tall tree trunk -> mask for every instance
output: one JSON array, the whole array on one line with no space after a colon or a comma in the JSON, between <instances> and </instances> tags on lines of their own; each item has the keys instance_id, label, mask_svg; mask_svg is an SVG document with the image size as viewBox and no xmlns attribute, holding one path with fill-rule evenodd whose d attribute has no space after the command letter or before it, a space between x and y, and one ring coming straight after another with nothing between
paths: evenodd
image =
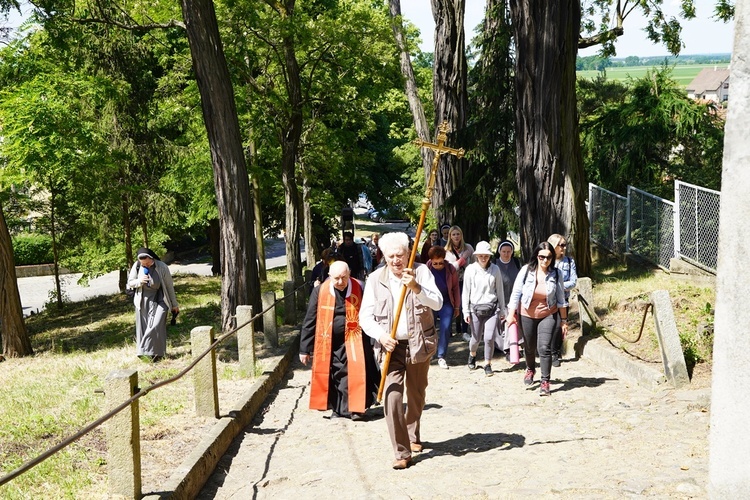
<instances>
[{"instance_id":1,"label":"tall tree trunk","mask_svg":"<svg viewBox=\"0 0 750 500\"><path fill-rule=\"evenodd\" d=\"M468 100L467 87L467 64L465 54L464 16L465 8L465 0L432 0L432 10L435 23L435 42L433 88L435 112L435 131L443 121L447 121L450 127L448 145L457 148L462 146L459 142L467 123ZM451 202L450 198L459 186L469 165L468 160L445 155L438 171L432 202L436 212L437 220L461 225L465 230L464 235L467 241L475 241L474 227L476 215ZM487 225L486 217L482 224Z\"/></svg>"},{"instance_id":2,"label":"tall tree trunk","mask_svg":"<svg viewBox=\"0 0 750 500\"><path fill-rule=\"evenodd\" d=\"M121 207L124 236L125 252L126 264L125 269L120 269L119 278L119 290L124 291L127 285L127 277L134 260L132 244L132 230L130 216L130 210L129 195L124 195Z\"/></svg>"},{"instance_id":3,"label":"tall tree trunk","mask_svg":"<svg viewBox=\"0 0 750 500\"><path fill-rule=\"evenodd\" d=\"M310 195L311 191L308 174L303 162L301 166L302 182L302 203L304 231L306 259L308 269L312 269L316 264L320 257L317 240L312 219L312 212L310 204Z\"/></svg>"},{"instance_id":4,"label":"tall tree trunk","mask_svg":"<svg viewBox=\"0 0 750 500\"><path fill-rule=\"evenodd\" d=\"M212 0L182 0L181 5L194 68L202 102L203 115L210 145L220 220L222 279L222 326L224 330L231 329L237 305L252 305L255 311L261 311L260 288L252 231L254 224L248 178L232 85L221 42L214 8Z\"/></svg>"},{"instance_id":5,"label":"tall tree trunk","mask_svg":"<svg viewBox=\"0 0 750 500\"><path fill-rule=\"evenodd\" d=\"M256 251L258 258L258 274L261 282L267 282L267 272L265 258L265 248L262 221L262 211L260 195L260 189L257 171L257 166L253 163L255 160L255 143L252 137L252 128L250 134L251 137L248 149L249 155L247 163L250 171L251 189L253 204L253 216L255 223L254 228Z\"/></svg>"},{"instance_id":6,"label":"tall tree trunk","mask_svg":"<svg viewBox=\"0 0 750 500\"><path fill-rule=\"evenodd\" d=\"M299 145L303 126L302 103L302 90L299 67L295 52L295 43L290 31L286 30L282 40L285 63L287 92L289 100L290 113L287 124L280 138L282 149L282 180L286 207L285 218L285 238L287 265L287 280L292 280L301 275L300 234L300 199L295 172ZM295 4L295 0L285 0L282 16L291 23Z\"/></svg>"},{"instance_id":7,"label":"tall tree trunk","mask_svg":"<svg viewBox=\"0 0 750 500\"><path fill-rule=\"evenodd\" d=\"M149 248L148 219L147 209L144 207L141 213L141 226L143 241L143 247Z\"/></svg>"},{"instance_id":8,"label":"tall tree trunk","mask_svg":"<svg viewBox=\"0 0 750 500\"><path fill-rule=\"evenodd\" d=\"M11 239L1 205L0 208L0 323L2 342L2 353L7 357L20 357L34 354L32 348L23 317L22 309L18 287Z\"/></svg>"},{"instance_id":9,"label":"tall tree trunk","mask_svg":"<svg viewBox=\"0 0 750 500\"><path fill-rule=\"evenodd\" d=\"M422 140L428 142L432 140L429 127L422 103L418 95L418 90L411 60L411 55L404 32L403 26L400 0L389 0L389 12L393 34L399 51L401 72L404 78L405 92L417 135ZM426 186L429 180L434 153L426 148L421 148L421 153ZM431 200L435 211L434 200Z\"/></svg>"},{"instance_id":10,"label":"tall tree trunk","mask_svg":"<svg viewBox=\"0 0 750 500\"><path fill-rule=\"evenodd\" d=\"M510 5L516 41L516 90L518 102L516 116L517 177L521 212L521 246L526 256L535 246L555 232L567 235L575 247L575 257L581 274L587 274L590 268L588 237L588 222L583 204L584 180L580 151L575 94L575 60L580 29L580 4L578 0L567 0L560 2L537 2L530 0L511 0Z\"/></svg>"},{"instance_id":11,"label":"tall tree trunk","mask_svg":"<svg viewBox=\"0 0 750 500\"><path fill-rule=\"evenodd\" d=\"M220 276L222 272L221 245L221 227L219 219L212 219L209 221L208 232L209 246L212 259L212 276Z\"/></svg>"},{"instance_id":12,"label":"tall tree trunk","mask_svg":"<svg viewBox=\"0 0 750 500\"><path fill-rule=\"evenodd\" d=\"M50 190L50 232L52 241L53 263L53 271L55 282L56 299L57 309L60 310L63 308L62 292L59 269L59 249L56 222L56 214L55 210L57 201L57 189L53 186Z\"/></svg>"}]
</instances>

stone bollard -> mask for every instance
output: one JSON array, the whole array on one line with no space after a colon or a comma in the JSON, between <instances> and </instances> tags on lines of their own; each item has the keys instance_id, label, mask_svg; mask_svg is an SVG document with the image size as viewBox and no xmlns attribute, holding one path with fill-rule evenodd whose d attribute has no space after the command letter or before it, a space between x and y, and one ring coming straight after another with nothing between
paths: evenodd
<instances>
[{"instance_id":1,"label":"stone bollard","mask_svg":"<svg viewBox=\"0 0 750 500\"><path fill-rule=\"evenodd\" d=\"M216 355L214 349L199 361L192 371L194 386L196 416L219 418L218 391L216 369ZM214 342L214 332L213 327L201 326L191 329L191 345L193 360L203 353Z\"/></svg>"},{"instance_id":2,"label":"stone bollard","mask_svg":"<svg viewBox=\"0 0 750 500\"><path fill-rule=\"evenodd\" d=\"M295 300L294 285L294 281L285 281L283 286L284 298L284 324L289 325L295 325L297 322L297 316Z\"/></svg>"},{"instance_id":3,"label":"stone bollard","mask_svg":"<svg viewBox=\"0 0 750 500\"><path fill-rule=\"evenodd\" d=\"M276 317L276 309L274 305L276 298L275 293L272 291L262 293L262 302L263 310L266 311L263 315L264 337L266 345L272 347L278 347L278 333Z\"/></svg>"},{"instance_id":4,"label":"stone bollard","mask_svg":"<svg viewBox=\"0 0 750 500\"><path fill-rule=\"evenodd\" d=\"M581 325L581 330L583 335L589 335L595 330L596 324L596 318L594 310L594 304L592 286L592 282L590 278L584 277L578 279L577 283L579 310L579 314Z\"/></svg>"},{"instance_id":5,"label":"stone bollard","mask_svg":"<svg viewBox=\"0 0 750 500\"><path fill-rule=\"evenodd\" d=\"M651 293L651 299L657 334L663 361L665 375L675 388L680 388L690 383L684 356L675 319L669 292L665 290L657 290Z\"/></svg>"},{"instance_id":6,"label":"stone bollard","mask_svg":"<svg viewBox=\"0 0 750 500\"><path fill-rule=\"evenodd\" d=\"M237 325L247 324L237 331L238 353L240 373L246 374L251 377L255 376L256 359L254 337L254 330L252 322L250 320L253 315L253 306L241 305L236 308Z\"/></svg>"},{"instance_id":7,"label":"stone bollard","mask_svg":"<svg viewBox=\"0 0 750 500\"><path fill-rule=\"evenodd\" d=\"M123 410L109 420L106 427L106 437L108 453L107 461L109 477L109 498L141 498L142 489L139 420L139 404L137 400L131 403L130 407ZM107 374L105 392L107 411L111 410L134 396L137 390L138 378L138 372L134 370L117 370Z\"/></svg>"},{"instance_id":8,"label":"stone bollard","mask_svg":"<svg viewBox=\"0 0 750 500\"><path fill-rule=\"evenodd\" d=\"M305 285L304 277L300 276L295 278L295 291L297 311L298 315L298 321L302 321L304 317L306 309L307 301L306 287L302 285Z\"/></svg>"}]
</instances>

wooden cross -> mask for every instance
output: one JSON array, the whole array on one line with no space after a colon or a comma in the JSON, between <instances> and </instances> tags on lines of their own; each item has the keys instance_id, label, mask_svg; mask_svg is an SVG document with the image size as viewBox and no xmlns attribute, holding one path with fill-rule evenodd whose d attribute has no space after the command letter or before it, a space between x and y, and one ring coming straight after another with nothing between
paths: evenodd
<instances>
[{"instance_id":1,"label":"wooden cross","mask_svg":"<svg viewBox=\"0 0 750 500\"><path fill-rule=\"evenodd\" d=\"M431 198L434 188L437 170L440 158L444 154L450 154L455 156L460 159L464 156L465 152L463 148L457 149L446 146L444 144L447 138L447 134L449 126L447 121L443 121L438 128L437 144L424 141L418 138L413 141L420 148L424 147L432 150L435 154L432 164L427 187L423 201L423 214L429 207ZM419 238L419 230L416 237Z\"/></svg>"}]
</instances>

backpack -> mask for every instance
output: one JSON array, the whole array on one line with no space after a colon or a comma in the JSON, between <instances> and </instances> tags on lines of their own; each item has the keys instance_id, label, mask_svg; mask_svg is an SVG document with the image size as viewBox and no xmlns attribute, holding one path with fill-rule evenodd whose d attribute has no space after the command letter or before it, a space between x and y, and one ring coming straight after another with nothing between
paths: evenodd
<instances>
[{"instance_id":1,"label":"backpack","mask_svg":"<svg viewBox=\"0 0 750 500\"><path fill-rule=\"evenodd\" d=\"M136 293L136 289L135 288L131 288L126 285L126 287L124 291L125 295L129 298L132 299L134 298ZM136 271L138 272L140 270L141 264L139 260L137 263Z\"/></svg>"}]
</instances>

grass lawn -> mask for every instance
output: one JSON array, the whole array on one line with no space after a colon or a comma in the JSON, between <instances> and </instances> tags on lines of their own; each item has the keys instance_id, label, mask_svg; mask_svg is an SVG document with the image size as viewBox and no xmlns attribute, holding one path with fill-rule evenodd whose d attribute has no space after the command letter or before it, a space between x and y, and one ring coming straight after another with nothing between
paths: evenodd
<instances>
[{"instance_id":1,"label":"grass lawn","mask_svg":"<svg viewBox=\"0 0 750 500\"><path fill-rule=\"evenodd\" d=\"M673 67L672 74L672 78L684 87L688 85L703 68L713 68L717 65L711 64L696 64L694 65L677 65ZM623 67L607 68L606 73L607 78L611 80L625 80L629 78L636 79L643 78L647 72L653 69L653 67L643 66L634 66L630 67ZM592 79L599 75L599 71L578 71L576 75L580 78L587 78Z\"/></svg>"},{"instance_id":2,"label":"grass lawn","mask_svg":"<svg viewBox=\"0 0 750 500\"><path fill-rule=\"evenodd\" d=\"M219 278L175 275L175 287L182 307L177 326L168 326L168 357L160 363L144 363L136 358L133 337L133 305L124 295L97 298L69 305L63 312L48 311L27 320L35 356L0 362L0 378L3 382L3 402L0 406L0 475L6 474L73 434L105 413L104 396L97 391L105 387L107 374L116 369L138 369L139 387L144 388L176 375L190 363L189 335L194 326L213 325L220 332ZM593 276L595 308L601 320L597 333L625 352L646 362L660 361L652 314L648 316L644 333L638 342L632 343L620 339L637 337L643 309L650 293L658 289L669 289L686 354L692 358L696 368L710 366L712 337L698 333L701 325L713 325L714 293L712 286L695 280L679 280L658 269L625 266L615 261L596 262ZM144 492L155 491L188 454L215 420L195 418L192 403L192 382L189 374L174 383L149 393L139 400ZM100 498L107 490L107 452L103 428L98 428L61 452L0 488L1 499ZM224 408L249 387L251 381L238 371L236 341L220 348L217 353L220 407ZM282 270L269 272L270 283L265 288L280 291L286 273Z\"/></svg>"},{"instance_id":3,"label":"grass lawn","mask_svg":"<svg viewBox=\"0 0 750 500\"><path fill-rule=\"evenodd\" d=\"M105 397L100 391L106 387L105 377L114 370L133 369L138 371L138 386L144 388L176 375L191 362L190 331L197 326L214 326L217 338L221 333L220 278L178 274L173 278L181 309L177 324L169 327L167 357L160 363L144 363L135 356L134 333L134 312L132 301L123 294L100 297L67 305L63 311L49 310L26 320L35 356L0 362L0 378L3 382L3 402L0 406L0 476L7 474L105 414ZM0 499L61 498L99 498L107 489L107 457L104 430L99 427L63 450L0 488ZM181 431L184 414L194 419L192 378L188 375L139 399L144 478L144 488L147 482L146 474L155 473L163 480L171 472L161 470L147 471L147 465L166 437ZM221 397L223 384L250 385L248 379L238 371L236 337L232 336L217 351L217 367ZM269 283L263 285L263 291L273 290L280 299L286 269L268 271ZM213 424L213 418L193 423L198 429ZM175 454L180 451L168 449L164 453ZM201 437L200 432L194 432L194 440ZM277 319L284 314L277 307ZM191 450L186 442L185 456Z\"/></svg>"}]
</instances>

